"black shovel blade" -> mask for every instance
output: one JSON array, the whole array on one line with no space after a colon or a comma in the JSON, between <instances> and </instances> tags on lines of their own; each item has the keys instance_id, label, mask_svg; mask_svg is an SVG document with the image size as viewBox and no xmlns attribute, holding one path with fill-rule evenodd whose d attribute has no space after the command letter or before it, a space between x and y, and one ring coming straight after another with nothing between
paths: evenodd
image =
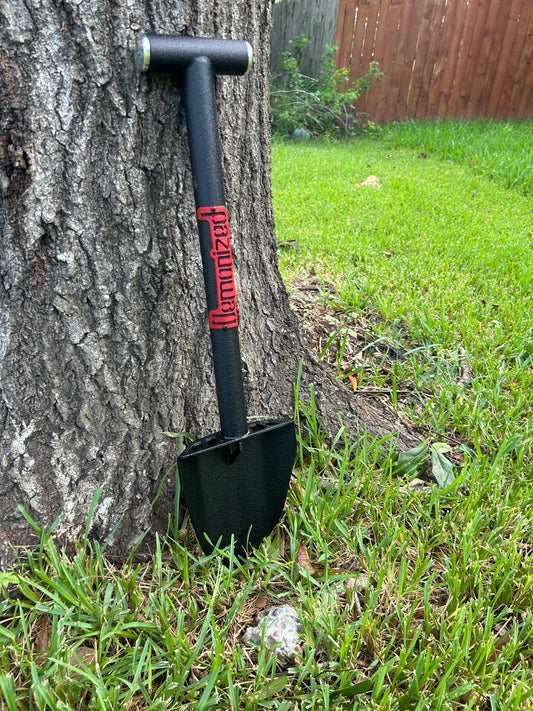
<instances>
[{"instance_id":1,"label":"black shovel blade","mask_svg":"<svg viewBox=\"0 0 533 711\"><path fill-rule=\"evenodd\" d=\"M248 546L257 547L266 536L270 534L281 517L288 489L296 454L295 426L293 421L267 420L248 423L248 434L238 438L222 441L219 433L201 439L188 446L178 458L178 468L183 496L202 550L206 553L212 552L215 546L224 547L230 545L232 536L235 540L235 551L241 555Z\"/></svg>"}]
</instances>

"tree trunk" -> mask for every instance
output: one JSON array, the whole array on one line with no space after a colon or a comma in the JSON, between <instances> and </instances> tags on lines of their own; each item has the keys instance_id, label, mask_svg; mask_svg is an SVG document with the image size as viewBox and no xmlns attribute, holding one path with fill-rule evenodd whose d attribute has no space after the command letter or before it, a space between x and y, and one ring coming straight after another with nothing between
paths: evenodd
<instances>
[{"instance_id":1,"label":"tree trunk","mask_svg":"<svg viewBox=\"0 0 533 711\"><path fill-rule=\"evenodd\" d=\"M165 532L174 489L176 442L163 433L180 430L203 436L219 428L187 143L179 80L140 74L133 58L142 31L249 39L255 50L255 69L247 78L217 78L218 115L238 293L244 382L249 415L290 416L299 361L304 357L303 393L313 380L319 397L319 415L341 411L354 428L366 427L371 434L397 430L396 417L385 408L370 407L341 388L308 350L292 312L278 271L270 188L269 59L270 0L90 0L0 0L0 487L0 567L8 566L17 547L31 542L31 530L17 507L21 504L41 527L63 516L58 530L67 544L83 534L90 503L98 486L104 489L90 529L93 536L103 542L114 532L109 550L123 557L146 530ZM402 429L399 446L411 446L417 438Z\"/></svg>"}]
</instances>

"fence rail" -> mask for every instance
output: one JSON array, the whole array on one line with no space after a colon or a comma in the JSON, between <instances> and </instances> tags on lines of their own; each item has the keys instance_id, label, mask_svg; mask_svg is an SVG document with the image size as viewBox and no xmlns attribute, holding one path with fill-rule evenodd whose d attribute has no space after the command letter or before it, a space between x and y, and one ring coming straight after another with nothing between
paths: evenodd
<instances>
[{"instance_id":1,"label":"fence rail","mask_svg":"<svg viewBox=\"0 0 533 711\"><path fill-rule=\"evenodd\" d=\"M378 124L396 119L467 118L521 119L533 117L533 0L339 0L336 37L338 66L348 68L351 78L355 79L367 71L370 61L377 60L385 77L358 101L357 108L373 117Z\"/></svg>"}]
</instances>

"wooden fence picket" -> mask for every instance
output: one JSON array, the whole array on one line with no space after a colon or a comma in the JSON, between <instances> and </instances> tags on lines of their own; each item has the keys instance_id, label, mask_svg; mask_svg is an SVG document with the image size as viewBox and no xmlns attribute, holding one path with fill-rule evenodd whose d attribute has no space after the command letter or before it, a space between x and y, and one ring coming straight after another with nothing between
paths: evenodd
<instances>
[{"instance_id":1,"label":"wooden fence picket","mask_svg":"<svg viewBox=\"0 0 533 711\"><path fill-rule=\"evenodd\" d=\"M379 123L412 118L471 118L520 119L533 117L533 0L339 0L337 29L335 42L338 47L337 66L348 68L351 78L355 79L367 72L370 61L377 60L384 75L380 82L361 98L357 107Z\"/></svg>"}]
</instances>

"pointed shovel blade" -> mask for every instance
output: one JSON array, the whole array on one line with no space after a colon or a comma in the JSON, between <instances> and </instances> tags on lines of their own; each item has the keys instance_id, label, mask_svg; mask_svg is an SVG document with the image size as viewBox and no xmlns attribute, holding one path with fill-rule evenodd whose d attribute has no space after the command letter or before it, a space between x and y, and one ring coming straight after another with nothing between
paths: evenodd
<instances>
[{"instance_id":1,"label":"pointed shovel blade","mask_svg":"<svg viewBox=\"0 0 533 711\"><path fill-rule=\"evenodd\" d=\"M242 437L221 441L219 433L192 442L177 459L182 493L202 550L208 554L216 547L226 547L234 536L236 553L242 554L248 546L257 547L265 537L271 533L282 515L296 454L295 426L293 421L268 420L249 423L249 432Z\"/></svg>"}]
</instances>

